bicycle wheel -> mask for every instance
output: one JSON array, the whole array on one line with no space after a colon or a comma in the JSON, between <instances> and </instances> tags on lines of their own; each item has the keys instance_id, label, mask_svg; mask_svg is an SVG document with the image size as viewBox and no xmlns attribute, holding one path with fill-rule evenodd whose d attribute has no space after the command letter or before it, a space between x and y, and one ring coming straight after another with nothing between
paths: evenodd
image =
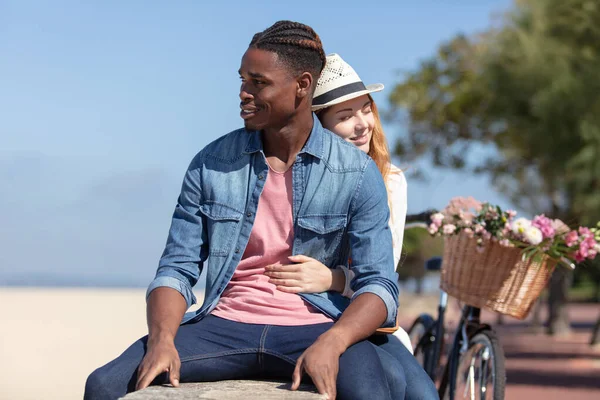
<instances>
[{"instance_id":1,"label":"bicycle wheel","mask_svg":"<svg viewBox=\"0 0 600 400\"><path fill-rule=\"evenodd\" d=\"M484 400L504 400L506 378L504 360L504 352L496 335L491 329L484 329L469 339L469 343L467 351L460 356L456 375L455 388L455 399Z\"/></svg>"},{"instance_id":2,"label":"bicycle wheel","mask_svg":"<svg viewBox=\"0 0 600 400\"><path fill-rule=\"evenodd\" d=\"M426 313L417 318L409 330L408 333L413 349L414 356L418 362L432 379L435 377L433 377L435 366L432 365L434 356L434 337L433 328L435 323L432 317Z\"/></svg>"}]
</instances>

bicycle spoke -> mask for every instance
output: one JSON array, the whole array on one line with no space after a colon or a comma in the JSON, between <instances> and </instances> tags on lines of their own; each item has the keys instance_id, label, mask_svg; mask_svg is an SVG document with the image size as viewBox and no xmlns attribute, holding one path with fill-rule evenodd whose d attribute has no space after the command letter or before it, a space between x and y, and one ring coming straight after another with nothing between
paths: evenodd
<instances>
[{"instance_id":1,"label":"bicycle spoke","mask_svg":"<svg viewBox=\"0 0 600 400\"><path fill-rule=\"evenodd\" d=\"M470 389L470 396L471 400L475 400L475 377L474 360L472 360L469 370L469 386L466 387L466 389ZM463 397L466 397L466 393L465 396Z\"/></svg>"},{"instance_id":2,"label":"bicycle spoke","mask_svg":"<svg viewBox=\"0 0 600 400\"><path fill-rule=\"evenodd\" d=\"M493 396L487 392L493 391L494 377L493 365L494 367L493 352L484 343L474 343L471 347L461 358L457 372L456 387L456 396L462 399L477 400L484 400L489 396Z\"/></svg>"},{"instance_id":3,"label":"bicycle spoke","mask_svg":"<svg viewBox=\"0 0 600 400\"><path fill-rule=\"evenodd\" d=\"M485 347L483 351L482 358L482 364L480 380L479 385L481 391L480 398L483 400L485 400L487 393L487 386L488 372L490 356L490 348Z\"/></svg>"}]
</instances>

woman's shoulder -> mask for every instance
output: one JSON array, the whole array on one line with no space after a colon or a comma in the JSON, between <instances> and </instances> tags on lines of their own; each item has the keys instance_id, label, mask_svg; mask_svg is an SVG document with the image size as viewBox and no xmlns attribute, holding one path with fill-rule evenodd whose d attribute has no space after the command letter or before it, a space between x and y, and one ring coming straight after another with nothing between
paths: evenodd
<instances>
[{"instance_id":1,"label":"woman's shoulder","mask_svg":"<svg viewBox=\"0 0 600 400\"><path fill-rule=\"evenodd\" d=\"M406 186L407 184L405 176L402 170L393 164L390 163L390 166L389 171L386 178L389 186L389 184L391 184L399 186Z\"/></svg>"}]
</instances>

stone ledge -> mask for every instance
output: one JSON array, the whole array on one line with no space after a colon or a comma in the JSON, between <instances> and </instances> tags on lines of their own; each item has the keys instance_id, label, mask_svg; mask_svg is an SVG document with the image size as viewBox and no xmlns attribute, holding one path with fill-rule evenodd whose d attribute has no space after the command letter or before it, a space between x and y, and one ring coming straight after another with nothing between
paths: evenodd
<instances>
[{"instance_id":1,"label":"stone ledge","mask_svg":"<svg viewBox=\"0 0 600 400\"><path fill-rule=\"evenodd\" d=\"M309 384L302 384L297 391L290 391L291 383L282 381L233 380L227 381L195 383L182 383L178 389L170 386L152 386L143 390L126 395L123 399L128 400L160 400L175 399L180 400L203 399L246 400L263 399L267 400L284 399L302 399L311 400L326 399L324 395L318 394L315 387Z\"/></svg>"}]
</instances>

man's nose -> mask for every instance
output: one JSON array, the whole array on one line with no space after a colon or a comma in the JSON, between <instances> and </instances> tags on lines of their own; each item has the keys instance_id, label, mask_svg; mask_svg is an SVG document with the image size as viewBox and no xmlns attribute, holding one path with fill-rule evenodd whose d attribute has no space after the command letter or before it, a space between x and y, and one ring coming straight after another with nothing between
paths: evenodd
<instances>
[{"instance_id":1,"label":"man's nose","mask_svg":"<svg viewBox=\"0 0 600 400\"><path fill-rule=\"evenodd\" d=\"M251 100L253 99L253 95L246 90L245 85L242 85L240 89L240 91L239 96L242 102L246 102Z\"/></svg>"}]
</instances>

